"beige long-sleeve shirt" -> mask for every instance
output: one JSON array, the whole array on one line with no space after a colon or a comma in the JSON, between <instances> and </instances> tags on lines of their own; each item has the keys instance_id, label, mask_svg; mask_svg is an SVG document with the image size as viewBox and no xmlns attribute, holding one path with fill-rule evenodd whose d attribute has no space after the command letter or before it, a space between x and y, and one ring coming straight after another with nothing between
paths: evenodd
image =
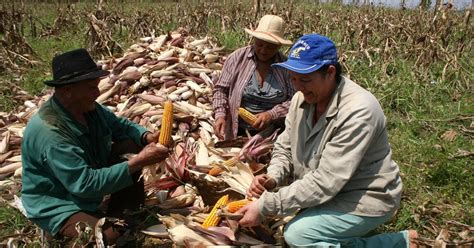
<instances>
[{"instance_id":1,"label":"beige long-sleeve shirt","mask_svg":"<svg viewBox=\"0 0 474 248\"><path fill-rule=\"evenodd\" d=\"M343 77L336 90L325 112L313 127L312 123L315 106L304 102L304 98L301 92L296 93L292 100L286 120L286 129L277 139L270 164L268 170L268 174L275 179L280 187L276 192L264 192L259 200L260 213L264 215L283 215L292 213L297 210L316 206L325 209L364 216L381 216L394 211L399 206L402 188L398 165L391 158L391 150L388 140L386 125L386 119L379 103L373 95L349 79ZM290 185L284 186L286 181L290 181Z\"/></svg>"}]
</instances>

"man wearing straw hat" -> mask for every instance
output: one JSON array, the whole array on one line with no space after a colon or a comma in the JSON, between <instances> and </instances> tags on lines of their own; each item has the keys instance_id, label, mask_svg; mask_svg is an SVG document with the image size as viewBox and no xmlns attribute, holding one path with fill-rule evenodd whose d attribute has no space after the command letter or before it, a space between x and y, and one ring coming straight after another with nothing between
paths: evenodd
<instances>
[{"instance_id":1,"label":"man wearing straw hat","mask_svg":"<svg viewBox=\"0 0 474 248\"><path fill-rule=\"evenodd\" d=\"M225 62L219 81L214 85L213 103L215 122L214 130L216 135L221 139L229 140L244 134L246 129L252 134L265 128L273 129L278 128L278 121L283 127L283 118L287 113L291 98L294 94L294 90L289 80L289 75L287 69L271 67L271 64L284 61L285 57L279 50L282 45L291 45L292 42L283 38L284 28L284 20L276 15L265 15L260 20L256 30L245 29L254 39L253 45L241 48L232 53ZM238 110L241 106L256 115L257 119L252 126L238 118Z\"/></svg>"},{"instance_id":2,"label":"man wearing straw hat","mask_svg":"<svg viewBox=\"0 0 474 248\"><path fill-rule=\"evenodd\" d=\"M78 222L94 227L100 218L105 216L122 217L122 210L137 208L144 200L143 181L137 182L142 167L157 163L167 157L167 148L156 146L153 142L157 140L158 134L149 132L143 127L117 116L105 107L95 102L99 94L98 84L101 78L107 76L110 72L100 70L85 49L77 49L57 56L52 60L53 79L44 83L55 88L53 96L41 106L37 113L29 122L24 133L22 148L23 176L22 181L22 201L29 219L38 225L49 234L56 236L77 237L76 225ZM112 226L103 226L104 241L111 246L120 235ZM104 196L111 194L108 211L104 213L98 209ZM136 156L126 161L120 160L119 155L127 152L139 152Z\"/></svg>"},{"instance_id":3,"label":"man wearing straw hat","mask_svg":"<svg viewBox=\"0 0 474 248\"><path fill-rule=\"evenodd\" d=\"M332 247L407 247L411 245L411 239L416 236L416 231L406 231L376 235L371 237L361 237L393 218L400 204L402 185L398 165L392 160L384 113L378 101L372 94L341 74L341 67L338 61L336 46L329 38L316 34L309 34L301 37L290 50L288 61L272 65L290 70L293 85L298 92L293 98L285 122L286 128L276 141L267 174L256 176L248 192L248 196L260 198L239 210L244 215L239 224L245 226L252 226L258 224L264 216L278 216L299 212L286 226L284 232L285 241L291 246Z\"/></svg>"}]
</instances>

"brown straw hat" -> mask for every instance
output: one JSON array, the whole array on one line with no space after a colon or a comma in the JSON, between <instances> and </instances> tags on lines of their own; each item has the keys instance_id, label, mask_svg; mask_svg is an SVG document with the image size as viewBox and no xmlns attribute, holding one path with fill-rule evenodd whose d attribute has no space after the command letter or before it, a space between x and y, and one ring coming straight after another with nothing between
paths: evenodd
<instances>
[{"instance_id":1,"label":"brown straw hat","mask_svg":"<svg viewBox=\"0 0 474 248\"><path fill-rule=\"evenodd\" d=\"M293 42L282 38L284 31L284 22L282 18L278 16L272 15L264 15L260 20L257 29L252 30L245 28L245 31L256 38L273 44L280 45L292 45Z\"/></svg>"}]
</instances>

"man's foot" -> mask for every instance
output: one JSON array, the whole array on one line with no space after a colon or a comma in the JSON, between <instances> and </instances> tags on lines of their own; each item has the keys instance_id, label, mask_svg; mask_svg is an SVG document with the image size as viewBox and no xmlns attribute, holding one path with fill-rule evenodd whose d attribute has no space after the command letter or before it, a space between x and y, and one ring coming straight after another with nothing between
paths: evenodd
<instances>
[{"instance_id":1,"label":"man's foot","mask_svg":"<svg viewBox=\"0 0 474 248\"><path fill-rule=\"evenodd\" d=\"M409 247L410 248L417 248L418 246L417 240L418 236L418 234L416 230L408 230Z\"/></svg>"}]
</instances>

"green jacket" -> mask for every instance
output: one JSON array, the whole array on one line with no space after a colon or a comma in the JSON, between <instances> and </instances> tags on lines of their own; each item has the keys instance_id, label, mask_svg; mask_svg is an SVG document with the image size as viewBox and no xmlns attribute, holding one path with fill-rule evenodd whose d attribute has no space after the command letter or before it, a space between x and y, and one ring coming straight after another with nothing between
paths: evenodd
<instances>
[{"instance_id":1,"label":"green jacket","mask_svg":"<svg viewBox=\"0 0 474 248\"><path fill-rule=\"evenodd\" d=\"M96 212L104 195L115 192L132 184L132 180L128 167L127 161L116 164L110 166L109 159L112 142L127 139L133 139L137 144L141 144L141 137L148 130L123 118L119 118L104 106L97 104L95 110L85 114L89 126L87 127L74 120L71 115L59 102L54 95L40 107L38 112L29 122L24 133L22 148L23 175L22 182L22 201L28 217L43 229L54 235L58 233L64 221L73 214L81 211Z\"/></svg>"}]
</instances>

